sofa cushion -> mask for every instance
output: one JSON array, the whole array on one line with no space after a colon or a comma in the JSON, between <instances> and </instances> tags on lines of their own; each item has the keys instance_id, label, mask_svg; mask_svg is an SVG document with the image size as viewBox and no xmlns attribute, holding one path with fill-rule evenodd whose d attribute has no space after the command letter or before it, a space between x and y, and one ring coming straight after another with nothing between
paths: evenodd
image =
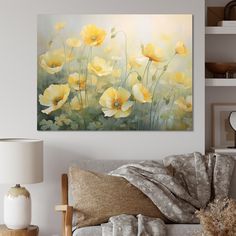
<instances>
[{"instance_id":1,"label":"sofa cushion","mask_svg":"<svg viewBox=\"0 0 236 236\"><path fill-rule=\"evenodd\" d=\"M136 215L141 214L156 218L161 218L165 221L167 221L159 210L149 198L144 195L141 191L129 183L128 181L121 177L112 176L108 175L80 169L78 166L70 166L68 175L74 204L75 211L73 218L73 225L80 227L95 225L107 222L110 217L116 215L125 214Z\"/></svg>"},{"instance_id":2,"label":"sofa cushion","mask_svg":"<svg viewBox=\"0 0 236 236\"><path fill-rule=\"evenodd\" d=\"M87 226L89 227L84 227L77 229L76 227L74 230L72 236L102 236L102 230L101 226Z\"/></svg>"},{"instance_id":3,"label":"sofa cushion","mask_svg":"<svg viewBox=\"0 0 236 236\"><path fill-rule=\"evenodd\" d=\"M133 159L127 160L96 160L82 159L78 159L80 160L75 160L70 163L71 165L72 163L80 166L81 168L86 169L87 169L98 172L105 173L109 172L125 164L134 163L140 162L142 160L131 160ZM236 199L236 165L235 163L234 171L231 182L230 193L230 197ZM69 194L69 204L73 205L73 201L71 194L71 189L69 189L70 193ZM162 158L164 157L158 156L157 156L155 161L159 161L162 162ZM233 154L236 163L236 154L234 156Z\"/></svg>"},{"instance_id":4,"label":"sofa cushion","mask_svg":"<svg viewBox=\"0 0 236 236\"><path fill-rule=\"evenodd\" d=\"M184 236L201 235L196 233L201 230L201 226L198 224L168 224L166 225L167 229L167 236ZM73 236L102 236L102 231L101 226L92 226L90 227L86 227L74 230Z\"/></svg>"}]
</instances>

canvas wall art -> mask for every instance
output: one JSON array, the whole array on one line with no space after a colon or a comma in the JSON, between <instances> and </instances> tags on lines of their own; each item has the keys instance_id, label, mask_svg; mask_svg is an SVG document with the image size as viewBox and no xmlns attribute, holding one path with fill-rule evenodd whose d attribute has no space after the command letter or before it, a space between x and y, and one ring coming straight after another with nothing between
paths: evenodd
<instances>
[{"instance_id":1,"label":"canvas wall art","mask_svg":"<svg viewBox=\"0 0 236 236\"><path fill-rule=\"evenodd\" d=\"M121 130L184 131L193 130L192 67L192 15L181 14L169 15L117 14L113 15L38 15L38 73L37 84L38 130L73 130L77 131L86 130L96 131Z\"/></svg>"}]
</instances>

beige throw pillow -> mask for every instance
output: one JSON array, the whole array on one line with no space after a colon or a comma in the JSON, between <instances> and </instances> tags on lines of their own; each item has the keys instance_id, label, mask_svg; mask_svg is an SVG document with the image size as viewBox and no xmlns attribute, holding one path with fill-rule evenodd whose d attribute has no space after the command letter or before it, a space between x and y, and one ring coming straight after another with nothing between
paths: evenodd
<instances>
[{"instance_id":1,"label":"beige throw pillow","mask_svg":"<svg viewBox=\"0 0 236 236\"><path fill-rule=\"evenodd\" d=\"M73 218L74 226L82 227L96 225L109 221L107 220L112 216L123 214L128 214L135 215L142 214L150 217L161 218L165 221L167 221L160 211L148 197L147 197L139 190L122 177L117 177L109 175L83 170L76 166L69 167L69 175L68 173L70 187L72 192L72 196L75 210Z\"/></svg>"}]
</instances>

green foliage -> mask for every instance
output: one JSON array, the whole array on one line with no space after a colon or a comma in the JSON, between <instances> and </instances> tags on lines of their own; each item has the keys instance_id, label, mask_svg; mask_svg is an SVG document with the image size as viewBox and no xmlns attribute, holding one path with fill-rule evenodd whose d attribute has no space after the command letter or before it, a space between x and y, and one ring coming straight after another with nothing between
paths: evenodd
<instances>
[{"instance_id":1,"label":"green foliage","mask_svg":"<svg viewBox=\"0 0 236 236\"><path fill-rule=\"evenodd\" d=\"M54 123L52 120L48 120L42 119L44 120L41 120L39 124L42 131L43 130L50 130L55 131L59 129L59 127L55 124Z\"/></svg>"},{"instance_id":2,"label":"green foliage","mask_svg":"<svg viewBox=\"0 0 236 236\"><path fill-rule=\"evenodd\" d=\"M116 37L116 33L112 33L114 34L111 34L111 39L115 38Z\"/></svg>"},{"instance_id":3,"label":"green foliage","mask_svg":"<svg viewBox=\"0 0 236 236\"><path fill-rule=\"evenodd\" d=\"M142 77L139 75L138 74L137 79L140 81L142 81Z\"/></svg>"}]
</instances>

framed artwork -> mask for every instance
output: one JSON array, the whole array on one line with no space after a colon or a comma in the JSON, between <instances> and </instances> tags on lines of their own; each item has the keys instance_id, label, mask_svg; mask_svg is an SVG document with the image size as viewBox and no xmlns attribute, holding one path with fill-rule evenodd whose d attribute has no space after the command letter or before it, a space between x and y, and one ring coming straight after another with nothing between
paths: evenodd
<instances>
[{"instance_id":1,"label":"framed artwork","mask_svg":"<svg viewBox=\"0 0 236 236\"><path fill-rule=\"evenodd\" d=\"M38 46L37 105L38 109L37 124L38 130L44 131L49 130L73 130L77 131L86 130L97 131L120 130L184 131L193 131L192 66L192 15L186 14L165 14L161 15L133 14L117 14L113 15L38 15Z\"/></svg>"},{"instance_id":2,"label":"framed artwork","mask_svg":"<svg viewBox=\"0 0 236 236\"><path fill-rule=\"evenodd\" d=\"M224 148L232 146L234 146L234 131L230 125L229 120L229 116L232 111L236 111L236 104L232 103L226 104L221 103L217 104L213 104L212 107L212 143L214 147L220 147Z\"/></svg>"}]
</instances>

